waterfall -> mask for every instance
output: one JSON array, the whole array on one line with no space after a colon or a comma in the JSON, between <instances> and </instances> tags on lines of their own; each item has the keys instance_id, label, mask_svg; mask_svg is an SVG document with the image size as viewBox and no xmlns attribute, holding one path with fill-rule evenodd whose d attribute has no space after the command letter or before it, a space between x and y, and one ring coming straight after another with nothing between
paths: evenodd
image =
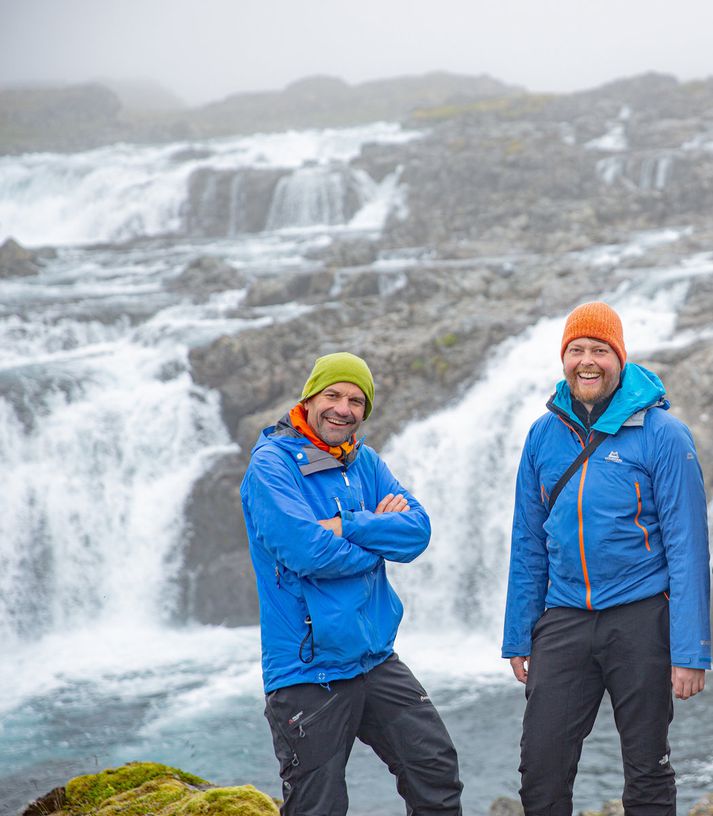
<instances>
[{"instance_id":1,"label":"waterfall","mask_svg":"<svg viewBox=\"0 0 713 816\"><path fill-rule=\"evenodd\" d=\"M215 395L196 393L188 375L182 353L171 347L148 350L125 340L109 348L85 347L83 357L56 362L75 385L73 390L51 386L25 423L7 399L0 399L0 464L4 492L0 524L0 636L4 641L74 628L93 619L165 622L173 608L172 584L180 565L178 549L182 524L182 507L190 486L206 465L212 449L227 445ZM183 372L168 379L165 373L169 363ZM33 375L33 371L18 373L18 388Z\"/></svg>"},{"instance_id":2,"label":"waterfall","mask_svg":"<svg viewBox=\"0 0 713 816\"><path fill-rule=\"evenodd\" d=\"M391 122L349 128L279 133L153 146L115 145L74 154L39 153L0 157L0 241L9 236L28 245L64 245L126 241L135 238L179 234L190 219L191 178L199 178L198 227L196 234L231 236L243 231L240 221L242 191L236 177L244 170L297 173L291 184L285 183L269 227L344 223L365 202L358 198L364 188L347 168L366 143L402 143L421 136L417 131L405 131ZM205 220L220 222L220 232L200 231ZM311 185L315 194L303 196L297 189L304 184ZM228 184L224 194L217 195L221 179ZM265 228L264 220L247 231L257 231Z\"/></svg>"},{"instance_id":3,"label":"waterfall","mask_svg":"<svg viewBox=\"0 0 713 816\"><path fill-rule=\"evenodd\" d=\"M356 197L349 174L337 167L305 166L293 172L278 182L267 219L267 228L273 230L287 227L298 228L343 224L359 209L363 202Z\"/></svg>"},{"instance_id":4,"label":"waterfall","mask_svg":"<svg viewBox=\"0 0 713 816\"><path fill-rule=\"evenodd\" d=\"M673 156L669 153L662 153L660 151L655 153L629 156L609 156L597 161L596 166L597 177L605 184L611 185L617 182L627 184L631 187L638 187L641 191L658 190L664 190L670 180L674 161Z\"/></svg>"}]
</instances>

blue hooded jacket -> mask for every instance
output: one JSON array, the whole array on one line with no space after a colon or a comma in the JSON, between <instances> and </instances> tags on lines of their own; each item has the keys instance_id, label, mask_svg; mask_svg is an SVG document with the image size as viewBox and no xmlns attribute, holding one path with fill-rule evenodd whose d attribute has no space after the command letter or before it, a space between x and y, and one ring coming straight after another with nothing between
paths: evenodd
<instances>
[{"instance_id":1,"label":"blue hooded jacket","mask_svg":"<svg viewBox=\"0 0 713 816\"><path fill-rule=\"evenodd\" d=\"M324 683L365 673L389 657L404 609L387 578L384 560L410 562L426 548L430 537L430 522L424 509L396 480L374 450L360 442L345 464L318 448L285 421L264 430L252 452L252 458L240 489L260 604L264 692L299 683ZM411 509L400 513L373 513L378 503L387 493L403 494ZM317 521L341 514L342 537L324 528Z\"/></svg>"},{"instance_id":2,"label":"blue hooded jacket","mask_svg":"<svg viewBox=\"0 0 713 816\"><path fill-rule=\"evenodd\" d=\"M665 592L670 598L671 664L691 668L710 668L709 560L706 500L700 466L689 429L666 411L669 406L660 378L643 367L628 363L622 371L621 386L592 427L609 435L563 488L550 514L548 495L583 447L588 434L574 412L567 381L560 381L547 413L533 424L526 440L517 477L507 604L502 657L529 656L532 629L546 607L569 607L598 610L640 600Z\"/></svg>"}]
</instances>

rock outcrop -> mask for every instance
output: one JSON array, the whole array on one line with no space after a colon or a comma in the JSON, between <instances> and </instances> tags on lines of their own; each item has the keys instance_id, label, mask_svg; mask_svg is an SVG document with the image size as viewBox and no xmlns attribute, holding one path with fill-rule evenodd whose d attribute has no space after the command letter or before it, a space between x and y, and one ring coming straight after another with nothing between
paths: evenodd
<instances>
[{"instance_id":1,"label":"rock outcrop","mask_svg":"<svg viewBox=\"0 0 713 816\"><path fill-rule=\"evenodd\" d=\"M12 238L7 238L0 247L0 278L32 276L39 273L41 266L41 259L53 250L32 251L25 248Z\"/></svg>"}]
</instances>

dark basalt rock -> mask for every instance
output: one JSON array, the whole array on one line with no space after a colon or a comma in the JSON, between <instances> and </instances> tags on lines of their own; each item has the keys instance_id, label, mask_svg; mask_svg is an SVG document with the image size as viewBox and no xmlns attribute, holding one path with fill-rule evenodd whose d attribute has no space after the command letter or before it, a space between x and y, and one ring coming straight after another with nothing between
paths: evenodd
<instances>
[{"instance_id":1,"label":"dark basalt rock","mask_svg":"<svg viewBox=\"0 0 713 816\"><path fill-rule=\"evenodd\" d=\"M41 254L24 248L12 238L8 238L0 247L0 278L27 276L36 275L40 270L39 260Z\"/></svg>"},{"instance_id":2,"label":"dark basalt rock","mask_svg":"<svg viewBox=\"0 0 713 816\"><path fill-rule=\"evenodd\" d=\"M194 300L204 300L212 293L243 288L247 285L247 280L244 274L233 266L219 258L211 256L202 256L191 261L178 276L169 281L166 285L169 290L188 293Z\"/></svg>"}]
</instances>

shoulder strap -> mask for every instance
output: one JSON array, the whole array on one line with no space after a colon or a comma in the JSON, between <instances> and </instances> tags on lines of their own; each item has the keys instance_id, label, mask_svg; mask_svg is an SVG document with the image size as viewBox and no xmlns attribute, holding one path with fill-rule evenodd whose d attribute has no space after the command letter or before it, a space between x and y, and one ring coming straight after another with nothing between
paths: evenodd
<instances>
[{"instance_id":1,"label":"shoulder strap","mask_svg":"<svg viewBox=\"0 0 713 816\"><path fill-rule=\"evenodd\" d=\"M583 463L605 439L609 435L600 431L595 431L590 441L571 464L560 478L554 487L550 495L549 502L549 512L551 513L558 496L566 484Z\"/></svg>"}]
</instances>

